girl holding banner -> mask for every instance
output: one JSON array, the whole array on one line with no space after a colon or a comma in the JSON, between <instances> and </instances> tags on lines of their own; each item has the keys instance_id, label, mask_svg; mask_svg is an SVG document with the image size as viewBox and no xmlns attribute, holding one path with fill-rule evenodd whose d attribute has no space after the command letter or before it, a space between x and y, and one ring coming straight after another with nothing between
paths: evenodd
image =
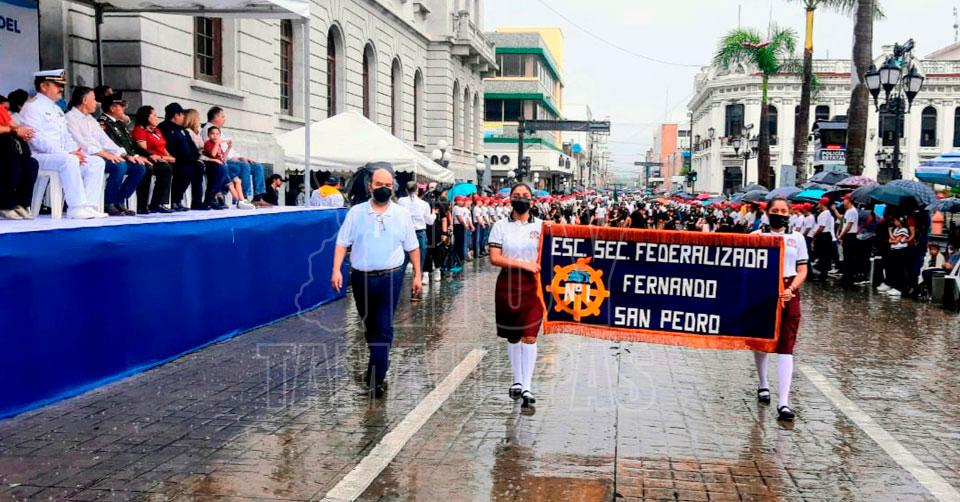
<instances>
[{"instance_id":1,"label":"girl holding banner","mask_svg":"<svg viewBox=\"0 0 960 502\"><path fill-rule=\"evenodd\" d=\"M520 183L513 186L510 194L512 209L510 218L497 221L490 232L489 243L491 264L502 268L496 283L495 308L498 336L508 340L507 350L515 382L509 389L509 395L514 399L523 399L522 408L529 408L536 401L531 389L532 377L537 355L537 339L544 315L543 306L538 294L540 267L538 263L539 244L542 221L531 215L532 191L526 184Z\"/></svg>"},{"instance_id":2,"label":"girl holding banner","mask_svg":"<svg viewBox=\"0 0 960 502\"><path fill-rule=\"evenodd\" d=\"M776 198L768 206L769 234L782 236L785 242L783 269L783 291L780 298L783 305L779 340L776 349L778 356L778 420L792 421L795 415L789 404L789 396L793 373L793 352L800 323L801 311L799 289L806 279L809 259L806 242L802 233L789 229L790 207L786 199ZM769 404L771 400L767 377L768 353L754 352L759 381L757 397L760 403Z\"/></svg>"}]
</instances>

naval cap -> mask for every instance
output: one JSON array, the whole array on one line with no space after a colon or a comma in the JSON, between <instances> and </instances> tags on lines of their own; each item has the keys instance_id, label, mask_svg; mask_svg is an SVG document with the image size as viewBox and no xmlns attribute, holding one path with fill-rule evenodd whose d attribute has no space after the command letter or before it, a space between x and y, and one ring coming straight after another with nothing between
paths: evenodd
<instances>
[{"instance_id":1,"label":"naval cap","mask_svg":"<svg viewBox=\"0 0 960 502\"><path fill-rule=\"evenodd\" d=\"M66 85L65 74L65 69L56 69L54 70L48 70L35 72L33 75L36 81L40 82L47 81L62 85Z\"/></svg>"}]
</instances>

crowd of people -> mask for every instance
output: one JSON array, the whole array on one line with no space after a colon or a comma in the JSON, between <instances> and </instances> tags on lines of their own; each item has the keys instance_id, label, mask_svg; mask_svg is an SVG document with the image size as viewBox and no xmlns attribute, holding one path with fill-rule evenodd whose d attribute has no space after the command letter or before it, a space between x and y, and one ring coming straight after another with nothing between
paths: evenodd
<instances>
[{"instance_id":1,"label":"crowd of people","mask_svg":"<svg viewBox=\"0 0 960 502\"><path fill-rule=\"evenodd\" d=\"M65 95L66 82L63 70L36 72L33 97L26 90L17 90L0 99L0 218L10 220L32 219L40 208L31 208L33 191L39 171L53 171L59 174L69 218L87 219L155 213L165 214L195 210L251 209L279 205L280 188L286 180L276 173L266 178L263 164L241 154L241 145L235 145L226 124L226 114L221 107L210 107L202 124L200 112L175 102L164 105L162 121L154 107L145 105L137 109L132 118L127 113L127 102L109 86L74 87L69 96ZM128 200L136 194L136 207L129 207Z\"/></svg>"}]
</instances>

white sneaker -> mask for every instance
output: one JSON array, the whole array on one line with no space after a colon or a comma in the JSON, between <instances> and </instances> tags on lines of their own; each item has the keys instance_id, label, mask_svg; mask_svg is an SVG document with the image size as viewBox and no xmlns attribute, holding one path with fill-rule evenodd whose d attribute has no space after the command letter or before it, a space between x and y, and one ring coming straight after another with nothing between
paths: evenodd
<instances>
[{"instance_id":1,"label":"white sneaker","mask_svg":"<svg viewBox=\"0 0 960 502\"><path fill-rule=\"evenodd\" d=\"M101 212L96 208L90 205L89 209L95 216L95 218L108 218L110 215L104 212Z\"/></svg>"},{"instance_id":2,"label":"white sneaker","mask_svg":"<svg viewBox=\"0 0 960 502\"><path fill-rule=\"evenodd\" d=\"M889 296L892 297L901 297L902 295L903 294L899 291L895 289L891 288L890 290L885 293Z\"/></svg>"},{"instance_id":3,"label":"white sneaker","mask_svg":"<svg viewBox=\"0 0 960 502\"><path fill-rule=\"evenodd\" d=\"M422 284L426 285L426 284L430 282L430 274L426 272L425 271L422 275L421 280Z\"/></svg>"},{"instance_id":4,"label":"white sneaker","mask_svg":"<svg viewBox=\"0 0 960 502\"><path fill-rule=\"evenodd\" d=\"M255 207L251 202L244 200L237 203L237 207L238 209L249 210L256 209L256 205Z\"/></svg>"},{"instance_id":5,"label":"white sneaker","mask_svg":"<svg viewBox=\"0 0 960 502\"><path fill-rule=\"evenodd\" d=\"M434 270L432 273L432 281L435 282L440 282L442 279L442 271L440 270Z\"/></svg>"},{"instance_id":6,"label":"white sneaker","mask_svg":"<svg viewBox=\"0 0 960 502\"><path fill-rule=\"evenodd\" d=\"M21 220L23 219L20 214L16 211L12 209L8 210L0 210L0 219L17 220Z\"/></svg>"},{"instance_id":7,"label":"white sneaker","mask_svg":"<svg viewBox=\"0 0 960 502\"><path fill-rule=\"evenodd\" d=\"M877 289L878 292L886 292L891 289L887 284L883 283Z\"/></svg>"},{"instance_id":8,"label":"white sneaker","mask_svg":"<svg viewBox=\"0 0 960 502\"><path fill-rule=\"evenodd\" d=\"M75 208L69 208L67 212L67 218L74 219L93 219L98 218L98 212L93 210L88 207L79 207Z\"/></svg>"}]
</instances>

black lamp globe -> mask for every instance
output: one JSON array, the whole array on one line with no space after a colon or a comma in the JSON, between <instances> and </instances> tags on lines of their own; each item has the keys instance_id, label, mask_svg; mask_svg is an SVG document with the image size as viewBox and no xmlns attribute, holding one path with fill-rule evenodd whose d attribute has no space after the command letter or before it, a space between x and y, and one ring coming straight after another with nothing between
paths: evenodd
<instances>
[{"instance_id":1,"label":"black lamp globe","mask_svg":"<svg viewBox=\"0 0 960 502\"><path fill-rule=\"evenodd\" d=\"M901 75L901 71L899 67L895 65L892 61L887 60L879 70L881 85L888 96L899 82Z\"/></svg>"}]
</instances>

